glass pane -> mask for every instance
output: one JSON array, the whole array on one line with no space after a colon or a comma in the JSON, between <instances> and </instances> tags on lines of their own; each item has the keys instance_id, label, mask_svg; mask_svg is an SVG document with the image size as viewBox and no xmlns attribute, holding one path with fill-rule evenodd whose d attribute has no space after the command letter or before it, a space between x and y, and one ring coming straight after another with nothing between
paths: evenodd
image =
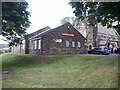
<instances>
[{"instance_id":1,"label":"glass pane","mask_svg":"<svg viewBox=\"0 0 120 90\"><path fill-rule=\"evenodd\" d=\"M69 47L69 41L66 41L66 47Z\"/></svg>"},{"instance_id":2,"label":"glass pane","mask_svg":"<svg viewBox=\"0 0 120 90\"><path fill-rule=\"evenodd\" d=\"M41 40L39 40L38 50L39 49L41 49Z\"/></svg>"},{"instance_id":3,"label":"glass pane","mask_svg":"<svg viewBox=\"0 0 120 90\"><path fill-rule=\"evenodd\" d=\"M80 47L80 42L78 42L78 47Z\"/></svg>"},{"instance_id":4,"label":"glass pane","mask_svg":"<svg viewBox=\"0 0 120 90\"><path fill-rule=\"evenodd\" d=\"M75 43L76 42L72 41L72 47L75 47Z\"/></svg>"},{"instance_id":5,"label":"glass pane","mask_svg":"<svg viewBox=\"0 0 120 90\"><path fill-rule=\"evenodd\" d=\"M25 49L25 43L23 43L23 49Z\"/></svg>"},{"instance_id":6,"label":"glass pane","mask_svg":"<svg viewBox=\"0 0 120 90\"><path fill-rule=\"evenodd\" d=\"M37 49L37 41L35 41L35 49Z\"/></svg>"}]
</instances>

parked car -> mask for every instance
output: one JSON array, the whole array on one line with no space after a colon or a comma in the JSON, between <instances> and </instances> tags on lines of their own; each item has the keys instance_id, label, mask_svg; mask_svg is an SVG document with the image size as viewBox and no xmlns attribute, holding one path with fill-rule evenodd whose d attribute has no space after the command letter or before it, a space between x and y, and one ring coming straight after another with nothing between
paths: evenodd
<instances>
[{"instance_id":1,"label":"parked car","mask_svg":"<svg viewBox=\"0 0 120 90\"><path fill-rule=\"evenodd\" d=\"M110 54L110 50L107 48L95 48L87 52L90 54L96 54L109 55Z\"/></svg>"}]
</instances>

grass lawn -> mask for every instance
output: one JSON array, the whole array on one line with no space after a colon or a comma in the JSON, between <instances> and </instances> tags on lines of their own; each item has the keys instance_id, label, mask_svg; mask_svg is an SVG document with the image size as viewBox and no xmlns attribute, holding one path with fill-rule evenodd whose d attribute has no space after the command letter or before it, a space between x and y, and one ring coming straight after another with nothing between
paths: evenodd
<instances>
[{"instance_id":1,"label":"grass lawn","mask_svg":"<svg viewBox=\"0 0 120 90\"><path fill-rule=\"evenodd\" d=\"M55 55L57 56L51 55L47 57L31 55L17 54L7 53L9 54L4 54L0 56L1 58L2 56L2 67L3 71L2 82L2 87L5 88L117 88L118 86L118 57L113 56L97 55L79 54L81 55Z\"/></svg>"}]
</instances>

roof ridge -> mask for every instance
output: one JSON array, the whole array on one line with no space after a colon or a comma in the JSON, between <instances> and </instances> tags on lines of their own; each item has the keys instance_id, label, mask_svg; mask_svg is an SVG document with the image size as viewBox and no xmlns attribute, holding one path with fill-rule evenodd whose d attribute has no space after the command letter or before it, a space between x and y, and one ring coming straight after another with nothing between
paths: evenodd
<instances>
[{"instance_id":1,"label":"roof ridge","mask_svg":"<svg viewBox=\"0 0 120 90\"><path fill-rule=\"evenodd\" d=\"M42 28L29 34L29 35L34 33L38 32L47 28L48 28L52 29L48 26L46 26Z\"/></svg>"}]
</instances>

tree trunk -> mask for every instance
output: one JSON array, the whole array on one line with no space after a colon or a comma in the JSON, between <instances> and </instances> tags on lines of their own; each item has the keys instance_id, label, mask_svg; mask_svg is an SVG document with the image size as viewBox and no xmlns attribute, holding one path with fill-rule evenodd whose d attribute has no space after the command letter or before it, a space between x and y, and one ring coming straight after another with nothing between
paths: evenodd
<instances>
[{"instance_id":1,"label":"tree trunk","mask_svg":"<svg viewBox=\"0 0 120 90\"><path fill-rule=\"evenodd\" d=\"M98 32L97 27L97 23L94 27L93 25L93 47L97 47L97 34Z\"/></svg>"}]
</instances>

